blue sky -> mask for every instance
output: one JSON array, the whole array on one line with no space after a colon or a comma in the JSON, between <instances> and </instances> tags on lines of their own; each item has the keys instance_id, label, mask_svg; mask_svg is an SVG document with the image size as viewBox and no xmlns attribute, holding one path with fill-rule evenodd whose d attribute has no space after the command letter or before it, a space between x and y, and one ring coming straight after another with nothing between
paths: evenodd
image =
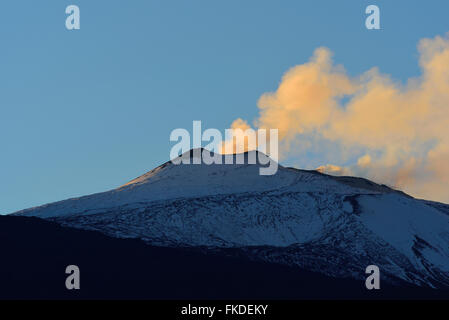
<instances>
[{"instance_id":1,"label":"blue sky","mask_svg":"<svg viewBox=\"0 0 449 320\"><path fill-rule=\"evenodd\" d=\"M32 1L2 1L0 8L0 213L7 213L37 205L114 188L168 160L171 145L168 134L175 128L191 128L193 120L202 120L204 126L225 129L238 117L251 120L258 116L257 99L265 92L275 90L283 74L292 66L306 62L317 47L326 46L333 52L336 63L343 64L350 74L359 74L374 66L400 80L419 75L416 45L421 38L445 34L449 29L449 3L443 0L423 1L368 1L356 0L334 1L267 1L256 0L198 1L114 1L110 0ZM370 4L379 5L381 12L381 30L374 31L365 29L365 7ZM81 30L69 31L65 28L65 7L71 4L79 5L81 12Z\"/></svg>"}]
</instances>

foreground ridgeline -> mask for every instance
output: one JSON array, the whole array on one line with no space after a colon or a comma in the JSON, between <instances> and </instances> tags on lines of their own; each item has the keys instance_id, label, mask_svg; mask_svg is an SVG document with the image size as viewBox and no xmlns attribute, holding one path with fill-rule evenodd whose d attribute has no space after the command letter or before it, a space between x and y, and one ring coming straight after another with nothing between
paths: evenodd
<instances>
[{"instance_id":1,"label":"foreground ridgeline","mask_svg":"<svg viewBox=\"0 0 449 320\"><path fill-rule=\"evenodd\" d=\"M2 260L0 278L0 299L311 299L315 298L334 299L359 298L364 299L413 298L449 298L449 292L408 286L394 286L383 284L381 290L366 290L364 283L365 279L336 278L298 268L278 264L253 261L243 256L244 252L237 248L227 249L225 255L188 248L169 248L150 246L139 240L111 238L98 232L79 230L60 226L55 223L36 218L0 216L0 232L3 242L9 244L2 247ZM67 266L76 262L81 272L80 290L68 290L64 284L68 275L65 271ZM182 315L183 307L188 307L188 303L183 303L175 310L177 315ZM194 307L199 308L201 303L191 304L191 313ZM223 305L223 314L227 306ZM215 314L219 313L217 306ZM243 308L236 309L243 312Z\"/></svg>"}]
</instances>

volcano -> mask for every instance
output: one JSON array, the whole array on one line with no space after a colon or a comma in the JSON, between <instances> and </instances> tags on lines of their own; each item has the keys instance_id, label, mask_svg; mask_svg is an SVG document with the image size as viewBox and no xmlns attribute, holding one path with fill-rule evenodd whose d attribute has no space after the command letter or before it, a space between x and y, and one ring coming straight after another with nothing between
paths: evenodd
<instances>
[{"instance_id":1,"label":"volcano","mask_svg":"<svg viewBox=\"0 0 449 320\"><path fill-rule=\"evenodd\" d=\"M400 191L361 178L330 176L319 172L279 166L275 175L259 175L260 163L225 164L224 154L222 164L176 164L168 162L114 190L53 203L20 211L12 215L39 217L65 226L96 231L117 238L137 238L152 246L192 249L207 253L228 254L230 248L233 253L250 260L279 264L319 273L332 278L351 278L365 282L365 268L370 265L378 265L383 281L398 285L410 285L429 288L449 288L449 205L416 199ZM246 160L257 150L245 153Z\"/></svg>"}]
</instances>

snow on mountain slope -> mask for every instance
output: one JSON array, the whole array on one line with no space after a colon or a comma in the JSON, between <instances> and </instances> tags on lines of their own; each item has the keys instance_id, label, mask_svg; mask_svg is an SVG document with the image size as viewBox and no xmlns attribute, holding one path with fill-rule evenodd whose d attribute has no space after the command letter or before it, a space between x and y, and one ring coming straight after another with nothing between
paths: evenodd
<instances>
[{"instance_id":1,"label":"snow on mountain slope","mask_svg":"<svg viewBox=\"0 0 449 320\"><path fill-rule=\"evenodd\" d=\"M234 164L184 164L176 165L168 162L114 190L82 197L67 200L19 211L18 214L46 218L77 213L90 214L106 209L126 205L137 205L141 203L168 199L197 197L220 194L229 194L247 192L259 192L291 187L296 190L319 191L334 190L335 193L345 188L337 182L315 174L299 171L294 175L291 170L279 166L278 172L274 175L259 175L260 164L236 164L234 155ZM222 157L224 163L226 155Z\"/></svg>"},{"instance_id":2,"label":"snow on mountain slope","mask_svg":"<svg viewBox=\"0 0 449 320\"><path fill-rule=\"evenodd\" d=\"M383 239L408 257L412 263L418 267L425 267L425 261L431 261L441 270L445 272L449 272L449 265L448 261L449 251L449 216L429 206L422 202L392 194L387 195L369 196L359 196L359 203L362 208L363 213L360 217L362 222L366 227L382 237Z\"/></svg>"},{"instance_id":3,"label":"snow on mountain slope","mask_svg":"<svg viewBox=\"0 0 449 320\"><path fill-rule=\"evenodd\" d=\"M140 238L155 245L218 248L236 247L247 251L252 258L298 266L338 277L363 277L366 266L372 264L378 265L386 277L400 279L410 283L434 287L449 286L449 206L414 199L402 193L360 178L344 177L333 177L315 172L281 167L274 176L259 176L260 164L186 165L175 165L169 162L123 186L107 192L24 210L15 214L48 218L62 224L85 229L97 230L116 237L131 238Z\"/></svg>"}]
</instances>

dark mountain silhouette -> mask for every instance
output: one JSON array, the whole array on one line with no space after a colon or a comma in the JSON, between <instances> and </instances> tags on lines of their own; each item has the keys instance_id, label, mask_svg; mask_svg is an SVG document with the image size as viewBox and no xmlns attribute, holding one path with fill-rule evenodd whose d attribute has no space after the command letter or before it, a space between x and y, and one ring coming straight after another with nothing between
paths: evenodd
<instances>
[{"instance_id":1,"label":"dark mountain silhouette","mask_svg":"<svg viewBox=\"0 0 449 320\"><path fill-rule=\"evenodd\" d=\"M0 299L311 299L315 298L336 299L358 298L362 299L417 298L430 299L449 298L449 291L425 289L411 286L395 287L381 282L381 290L369 291L365 288L364 279L337 279L297 268L271 263L250 261L236 248L219 254L205 253L190 249L155 247L135 239L118 239L109 237L97 232L62 227L55 223L32 217L0 216L0 233L1 253L0 276ZM65 285L65 267L71 264L79 266L81 273L81 290L66 290Z\"/></svg>"}]
</instances>

